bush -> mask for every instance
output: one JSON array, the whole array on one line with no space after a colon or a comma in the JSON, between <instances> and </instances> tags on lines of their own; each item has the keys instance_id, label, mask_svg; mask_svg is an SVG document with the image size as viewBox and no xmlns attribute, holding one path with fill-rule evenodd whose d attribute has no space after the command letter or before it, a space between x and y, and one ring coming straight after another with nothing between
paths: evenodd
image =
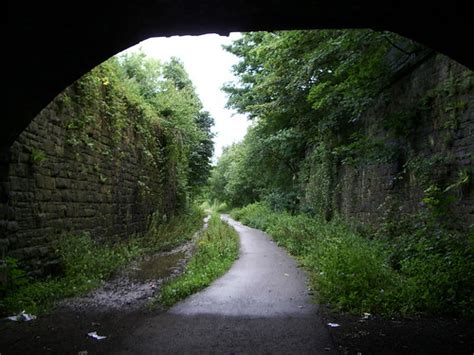
<instances>
[{"instance_id":1,"label":"bush","mask_svg":"<svg viewBox=\"0 0 474 355\"><path fill-rule=\"evenodd\" d=\"M404 302L404 310L409 313L420 312L433 314L454 315L463 315L470 318L474 318L474 249L471 245L465 249L451 248L444 253L434 252L432 250L404 259L401 264L401 274L405 276L402 291Z\"/></svg>"},{"instance_id":2,"label":"bush","mask_svg":"<svg viewBox=\"0 0 474 355\"><path fill-rule=\"evenodd\" d=\"M462 233L451 231L432 221L415 218L409 221L399 221L396 228L386 229L386 225L369 238L359 232L336 216L329 223L321 218L315 218L304 214L292 215L286 212L275 212L261 202L231 211L231 215L245 224L267 231L276 242L298 258L301 264L308 270L312 287L317 290L320 301L328 302L337 309L357 313L368 312L384 315L410 315L417 314L448 315L473 317L474 301L474 236L467 238Z\"/></svg>"},{"instance_id":3,"label":"bush","mask_svg":"<svg viewBox=\"0 0 474 355\"><path fill-rule=\"evenodd\" d=\"M195 206L192 207L179 214L171 216L170 218L166 215L161 215L157 214L153 215L150 224L148 233L140 243L144 248L145 246L147 252L170 250L175 247L190 239L197 230L202 227L202 222L205 215L203 209Z\"/></svg>"},{"instance_id":4,"label":"bush","mask_svg":"<svg viewBox=\"0 0 474 355\"><path fill-rule=\"evenodd\" d=\"M253 203L255 204L250 204L240 209L235 209L231 211L230 215L234 218L241 221L241 222L250 226L256 228L264 230L272 224L272 219L276 214L269 209L265 204L259 203Z\"/></svg>"},{"instance_id":5,"label":"bush","mask_svg":"<svg viewBox=\"0 0 474 355\"><path fill-rule=\"evenodd\" d=\"M323 244L317 259L314 263L320 272L313 275L313 285L318 288L322 300L327 301L337 308L360 314L364 312L383 313L391 313L395 311L390 308L391 298L399 283L397 275L389 266L386 254L382 248L376 244L350 233L342 238L331 238Z\"/></svg>"},{"instance_id":6,"label":"bush","mask_svg":"<svg viewBox=\"0 0 474 355\"><path fill-rule=\"evenodd\" d=\"M18 289L7 294L3 305L4 309L2 313L11 312L18 312L24 309L30 312L37 313L48 309L57 300L83 293L97 286L103 280L109 277L118 268L139 254L140 250L134 242L109 247L104 245L99 245L92 240L89 234L85 233L78 235L66 235L57 240L54 244L56 252L60 260L63 270L63 276L36 281L31 280Z\"/></svg>"},{"instance_id":7,"label":"bush","mask_svg":"<svg viewBox=\"0 0 474 355\"><path fill-rule=\"evenodd\" d=\"M401 306L404 313L425 313L447 315L461 315L472 318L474 314L474 233L467 237L465 233L451 229L430 214L420 213L399 218L396 222L392 218L385 222L377 233L377 239L381 240L390 252L389 260L391 265L402 277L402 283L399 293L403 301Z\"/></svg>"}]
</instances>

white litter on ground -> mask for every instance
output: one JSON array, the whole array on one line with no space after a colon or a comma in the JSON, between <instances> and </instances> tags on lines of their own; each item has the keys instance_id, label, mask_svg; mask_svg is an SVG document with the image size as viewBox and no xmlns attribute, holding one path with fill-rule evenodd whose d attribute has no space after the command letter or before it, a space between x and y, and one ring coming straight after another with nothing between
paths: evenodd
<instances>
[{"instance_id":1,"label":"white litter on ground","mask_svg":"<svg viewBox=\"0 0 474 355\"><path fill-rule=\"evenodd\" d=\"M30 321L35 319L38 318L34 315L29 314L25 313L25 310L24 310L18 314L13 316L7 317L7 319L14 321Z\"/></svg>"},{"instance_id":2,"label":"white litter on ground","mask_svg":"<svg viewBox=\"0 0 474 355\"><path fill-rule=\"evenodd\" d=\"M333 327L338 327L341 326L337 323L327 323L328 326Z\"/></svg>"},{"instance_id":3,"label":"white litter on ground","mask_svg":"<svg viewBox=\"0 0 474 355\"><path fill-rule=\"evenodd\" d=\"M106 336L102 336L98 335L96 331L88 333L88 336L98 340L101 340L106 338Z\"/></svg>"}]
</instances>

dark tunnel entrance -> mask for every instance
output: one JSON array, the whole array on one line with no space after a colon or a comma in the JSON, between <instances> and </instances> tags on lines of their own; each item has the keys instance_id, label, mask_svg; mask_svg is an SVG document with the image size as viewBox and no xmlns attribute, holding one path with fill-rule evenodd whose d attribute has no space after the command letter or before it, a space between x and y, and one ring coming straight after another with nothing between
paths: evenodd
<instances>
[{"instance_id":1,"label":"dark tunnel entrance","mask_svg":"<svg viewBox=\"0 0 474 355\"><path fill-rule=\"evenodd\" d=\"M385 3L360 1L355 4L342 1L302 1L289 3L284 1L240 1L224 4L213 0L197 2L149 1L129 2L118 5L114 2L84 2L74 5L58 2L8 2L7 27L10 55L8 59L8 97L6 117L2 121L0 140L2 149L6 149L37 113L66 87L97 65L113 55L147 38L182 34L225 33L240 31L322 28L368 28L392 31L419 42L447 55L469 67L474 65L472 53L459 39L473 30L466 2L452 0L449 4Z\"/></svg>"},{"instance_id":2,"label":"dark tunnel entrance","mask_svg":"<svg viewBox=\"0 0 474 355\"><path fill-rule=\"evenodd\" d=\"M43 202L23 216L45 229L62 228L61 221L78 216L100 232L100 224L93 221L96 210L87 206L98 194L105 207L100 211L105 218L118 211L113 227L120 229L122 222L141 224L152 209L154 198L174 199L177 191L142 178L141 169L148 169L146 148L135 146L126 153L133 156L122 165L106 161L120 156L136 132L131 130L120 148L103 158L84 150L80 152L82 167L76 166L72 177L53 166L52 161L64 155L59 141L45 134L42 138L54 159L46 162L41 149L15 149L15 162L10 158L11 144L50 101L66 87L104 60L148 37L215 32L225 34L236 31L324 28L370 28L376 30L389 30L419 42L445 54L467 67L473 68L473 56L463 44L453 40L473 31L468 12L460 2L453 2L448 6L399 5L393 3L375 6L366 1L355 4L313 2L297 4L270 1L254 2L243 0L226 6L217 1L184 4L170 1L142 2L120 6L104 3L91 5L83 4L74 9L68 5L56 4L21 6L9 4L8 22L12 52L8 74L8 109L0 131L0 194L3 217L12 215L7 205L13 202L22 210L35 197ZM472 96L456 87L444 112L457 114L457 120L442 122L442 107L446 102L439 92L430 93L428 87L462 74L466 69L446 57L427 52L425 56L399 73L389 89L393 99L384 109L381 100L372 112L362 118L363 124L356 128L359 135L349 135L354 142L345 141L343 148L330 151L321 146L301 150L307 174L300 181L294 176L303 174L296 165L286 164L286 183L265 196L269 211L257 204L252 211L258 215L250 224L261 229L268 227L283 239L278 242L288 247L312 249L314 245L299 245L299 240L284 239L292 228L311 234L312 220L277 213L285 207L295 213L294 200L302 201L304 213L314 217L321 195L317 187L326 182L314 172L324 164L330 164L327 200L321 210L329 222L340 214L354 216L365 223L377 215L387 196L397 193L407 201L400 211L410 210L416 201L434 205L436 201L425 199L445 190L456 192L457 208L468 220L472 220L472 178L470 134L472 130ZM202 319L178 315L165 321L171 335L186 327L203 331L218 318L222 328L216 331L228 337L254 322L256 340L261 324L269 328L292 323L284 317L272 319L234 319L209 316ZM443 161L453 156L438 175L446 178L441 189L433 184L423 191L415 186L424 177L415 173L425 166L419 158L427 152ZM408 337L411 344L432 349L442 345L439 341L428 344L433 334L452 323L435 321L436 331L427 330L423 321L391 337ZM395 127L386 128L398 134L394 144L403 154L389 161L377 160L384 151L376 142L393 143L394 139L374 126L374 117L385 115L394 117ZM367 263L373 262L374 270L385 262L365 253L366 242L353 238L351 243L331 250L338 257L340 251L356 246ZM369 146L376 162L359 161L349 154L337 161L327 157L334 152L345 154L349 148L363 150ZM340 318L337 322L351 322L351 335L366 336L358 327L372 317L368 314L359 319ZM412 116L399 108L409 103L412 96L426 103ZM298 180L304 197L294 195L287 199L285 187ZM470 327L461 321L444 336L453 338ZM409 116L415 124L417 135L399 137L412 127L399 124ZM258 213L271 214L275 220L282 219L277 226L257 225L264 220ZM50 106L40 114L44 122L58 120ZM84 141L98 145L113 145L107 140L97 140L93 133ZM47 226L43 220L58 211L57 225ZM169 139L158 126L153 132L161 143ZM103 319L110 329L123 330L114 319ZM290 342L302 334L280 334L282 342ZM155 196L146 189L165 190L171 197ZM4 222L3 227L14 233L18 232L18 224ZM109 85L107 77L98 75L101 90ZM438 134L431 126L450 130L448 135ZM284 281L292 275L275 267ZM158 159L153 169L170 167ZM134 200L148 201L143 211ZM172 349L175 345L171 337L163 341ZM276 336L271 332L262 332L266 340ZM124 319L124 324L132 328L134 319ZM236 189L233 194L239 198L247 194ZM374 322L372 331L387 324ZM304 314L306 305L294 305ZM81 191L77 195L68 191L79 187ZM175 168L165 179L174 179ZM5 181L14 173L14 184ZM165 214L159 220L165 221L172 217ZM134 157L141 159L139 165L133 162ZM326 318L326 323L331 325L334 319ZM111 180L104 172L115 174ZM257 199L252 196L243 205ZM30 253L48 253L38 249ZM371 349L371 344L364 344L364 349ZM332 264L334 270L343 265ZM70 200L77 204L70 209ZM403 267L395 261L395 268ZM74 332L75 342L80 337ZM382 273L375 278L387 277ZM54 204L49 211L49 201Z\"/></svg>"}]
</instances>

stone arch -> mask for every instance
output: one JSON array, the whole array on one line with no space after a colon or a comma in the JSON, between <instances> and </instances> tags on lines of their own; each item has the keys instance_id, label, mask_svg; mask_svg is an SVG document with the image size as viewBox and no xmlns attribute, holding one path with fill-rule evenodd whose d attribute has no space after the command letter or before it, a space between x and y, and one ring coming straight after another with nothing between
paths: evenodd
<instances>
[{"instance_id":1,"label":"stone arch","mask_svg":"<svg viewBox=\"0 0 474 355\"><path fill-rule=\"evenodd\" d=\"M330 1L236 0L231 1L213 0L194 1L190 0L144 0L119 3L114 1L48 2L8 1L8 38L7 87L8 93L7 112L2 121L0 132L0 151L4 151L37 114L59 93L82 75L111 56L149 37L190 34L195 35L214 32L224 34L234 31L324 28L372 28L378 30L390 30L425 44L472 68L474 64L474 56L468 47L456 40L472 32L473 26L467 10L467 2L451 1L441 5L394 1L374 2L366 0L355 2L339 0Z\"/></svg>"}]
</instances>

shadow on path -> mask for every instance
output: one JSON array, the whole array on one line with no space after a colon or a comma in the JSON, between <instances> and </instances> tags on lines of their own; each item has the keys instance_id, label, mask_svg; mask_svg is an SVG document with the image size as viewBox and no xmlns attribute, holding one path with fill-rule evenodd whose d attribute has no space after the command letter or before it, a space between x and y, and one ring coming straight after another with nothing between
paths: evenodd
<instances>
[{"instance_id":1,"label":"shadow on path","mask_svg":"<svg viewBox=\"0 0 474 355\"><path fill-rule=\"evenodd\" d=\"M271 353L292 354L313 353L336 353L327 329L320 320L317 307L308 294L306 276L284 249L277 246L265 233L242 225L227 216L222 217L236 229L240 237L240 255L229 271L205 289L189 297L165 312L158 310L151 312L142 307L124 307L101 312L79 308L67 308L31 322L20 324L6 324L0 333L0 354L77 354L81 351L86 351L90 354L146 354ZM99 341L86 336L91 330L108 337Z\"/></svg>"},{"instance_id":2,"label":"shadow on path","mask_svg":"<svg viewBox=\"0 0 474 355\"><path fill-rule=\"evenodd\" d=\"M131 333L116 350L117 353L135 353L146 354L163 352L169 353L335 353L334 348L326 328L319 319L316 305L312 303L307 290L307 281L304 272L297 267L295 260L288 255L285 250L279 247L263 232L245 226L226 216L222 217L239 232L241 245L239 258L227 273L202 291L193 295L171 308L168 312L146 321Z\"/></svg>"}]
</instances>

